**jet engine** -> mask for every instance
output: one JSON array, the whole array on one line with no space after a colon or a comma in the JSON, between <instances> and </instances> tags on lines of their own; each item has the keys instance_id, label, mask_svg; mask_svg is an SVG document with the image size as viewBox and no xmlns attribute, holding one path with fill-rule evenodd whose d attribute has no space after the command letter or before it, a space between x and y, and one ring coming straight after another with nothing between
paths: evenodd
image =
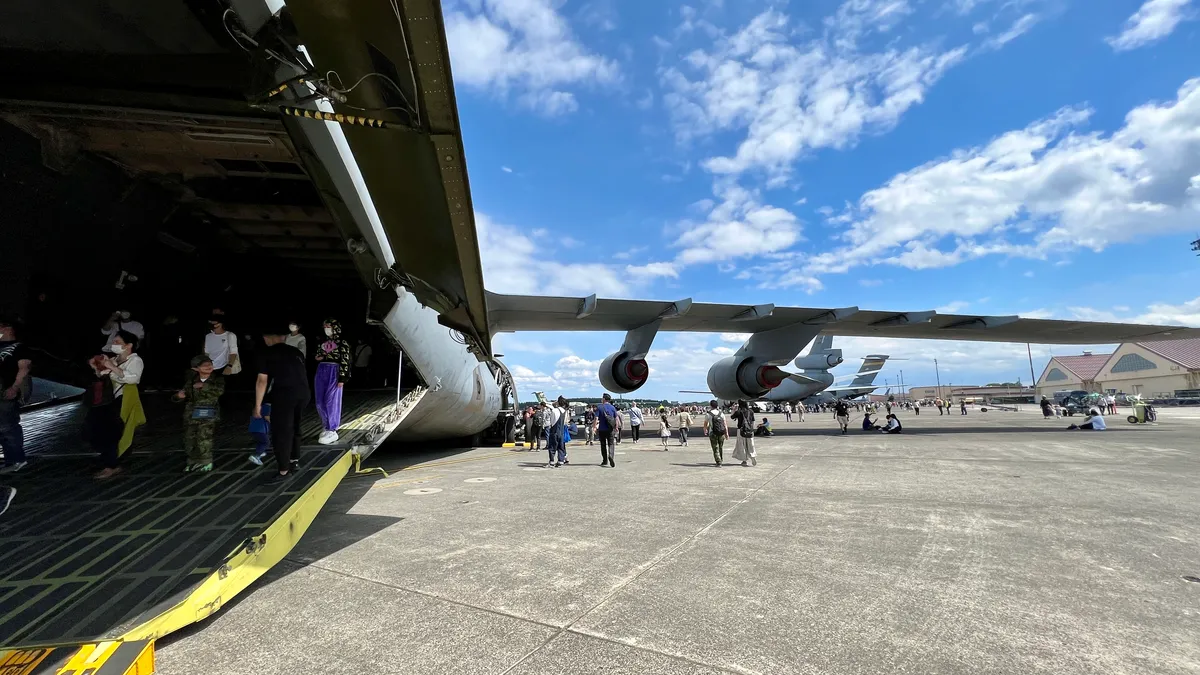
<instances>
[{"instance_id":1,"label":"jet engine","mask_svg":"<svg viewBox=\"0 0 1200 675\"><path fill-rule=\"evenodd\" d=\"M742 356L734 355L720 360L713 364L708 371L707 382L709 389L715 397L723 400L752 399L759 398L777 386L787 378L787 373L775 366L764 364L753 356Z\"/></svg>"},{"instance_id":2,"label":"jet engine","mask_svg":"<svg viewBox=\"0 0 1200 675\"><path fill-rule=\"evenodd\" d=\"M797 368L808 370L827 370L839 365L843 362L842 351L839 349L798 356L795 360L794 363Z\"/></svg>"},{"instance_id":3,"label":"jet engine","mask_svg":"<svg viewBox=\"0 0 1200 675\"><path fill-rule=\"evenodd\" d=\"M599 379L605 391L620 394L630 393L640 388L648 379L649 369L646 360L631 358L630 352L618 352L610 355L602 361L599 371Z\"/></svg>"}]
</instances>

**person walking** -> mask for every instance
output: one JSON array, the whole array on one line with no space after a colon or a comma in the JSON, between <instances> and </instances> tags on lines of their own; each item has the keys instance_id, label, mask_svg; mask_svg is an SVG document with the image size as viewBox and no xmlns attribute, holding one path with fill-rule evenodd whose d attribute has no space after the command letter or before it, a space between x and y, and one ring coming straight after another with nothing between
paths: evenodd
<instances>
[{"instance_id":1,"label":"person walking","mask_svg":"<svg viewBox=\"0 0 1200 675\"><path fill-rule=\"evenodd\" d=\"M703 433L709 437L716 467L722 466L724 441L728 438L728 426L717 400L710 400L710 408L705 414L703 424Z\"/></svg>"},{"instance_id":2,"label":"person walking","mask_svg":"<svg viewBox=\"0 0 1200 675\"><path fill-rule=\"evenodd\" d=\"M337 431L340 426L342 407L342 398L344 386L350 375L351 359L350 347L342 337L341 325L336 319L330 318L324 321L325 340L318 345L314 357L318 364L314 382L314 389L317 410L323 425L323 430L318 438L318 443L328 445L336 442L339 438Z\"/></svg>"},{"instance_id":3,"label":"person walking","mask_svg":"<svg viewBox=\"0 0 1200 675\"><path fill-rule=\"evenodd\" d=\"M792 408L790 403L786 402L783 405L783 412L785 416L785 421L790 422L792 421Z\"/></svg>"},{"instance_id":4,"label":"person walking","mask_svg":"<svg viewBox=\"0 0 1200 675\"><path fill-rule=\"evenodd\" d=\"M849 421L849 407L845 400L840 399L835 402L834 407L835 418L841 429L843 435L847 434Z\"/></svg>"},{"instance_id":5,"label":"person walking","mask_svg":"<svg viewBox=\"0 0 1200 675\"><path fill-rule=\"evenodd\" d=\"M614 442L619 445L622 441L622 439L624 424L624 416L618 412L616 419L616 426L614 432Z\"/></svg>"},{"instance_id":6,"label":"person walking","mask_svg":"<svg viewBox=\"0 0 1200 675\"><path fill-rule=\"evenodd\" d=\"M687 408L682 408L678 415L678 427L680 439L680 445L686 447L688 444L688 440L690 429L692 422L692 417Z\"/></svg>"},{"instance_id":7,"label":"person walking","mask_svg":"<svg viewBox=\"0 0 1200 675\"><path fill-rule=\"evenodd\" d=\"M644 421L642 412L635 401L631 407L629 413L632 439L635 444L638 442L640 435L640 428Z\"/></svg>"},{"instance_id":8,"label":"person walking","mask_svg":"<svg viewBox=\"0 0 1200 675\"><path fill-rule=\"evenodd\" d=\"M731 416L737 426L737 436L733 456L735 460L741 460L741 466L756 466L757 462L754 441L754 425L755 417L746 400L740 399L737 404L737 408Z\"/></svg>"},{"instance_id":9,"label":"person walking","mask_svg":"<svg viewBox=\"0 0 1200 675\"><path fill-rule=\"evenodd\" d=\"M0 473L14 473L23 469L27 464L24 446L23 428L20 423L21 405L31 390L32 380L30 376L32 365L32 355L26 346L17 338L17 320L0 317L0 447L4 455L4 465Z\"/></svg>"},{"instance_id":10,"label":"person walking","mask_svg":"<svg viewBox=\"0 0 1200 675\"><path fill-rule=\"evenodd\" d=\"M919 416L921 407L921 401L917 400L913 402L912 407L915 415Z\"/></svg>"},{"instance_id":11,"label":"person walking","mask_svg":"<svg viewBox=\"0 0 1200 675\"><path fill-rule=\"evenodd\" d=\"M103 468L95 477L104 480L119 472L119 458L131 447L136 429L147 421L140 399L138 387L144 371L144 362L136 352L138 339L133 333L122 330L116 334L107 349L113 356L102 356L89 362L93 366L93 371L100 380L107 378L112 391L113 406L117 416L117 421L105 420L92 428L93 438L101 455ZM119 426L120 430L116 444L109 443L110 425ZM97 415L106 416L114 411L97 408L92 409Z\"/></svg>"},{"instance_id":12,"label":"person walking","mask_svg":"<svg viewBox=\"0 0 1200 675\"><path fill-rule=\"evenodd\" d=\"M619 427L619 414L611 402L611 395L604 392L601 403L597 407L596 415L598 435L602 458L601 466L608 466L615 469L615 460L614 433Z\"/></svg>"},{"instance_id":13,"label":"person walking","mask_svg":"<svg viewBox=\"0 0 1200 675\"><path fill-rule=\"evenodd\" d=\"M967 409L967 405L965 399L960 399L960 405L961 415L968 415Z\"/></svg>"},{"instance_id":14,"label":"person walking","mask_svg":"<svg viewBox=\"0 0 1200 675\"><path fill-rule=\"evenodd\" d=\"M266 346L260 355L255 386L255 402L252 414L254 419L262 419L267 413L271 417L269 428L276 459L277 469L265 482L270 483L282 482L295 474L300 465L301 417L310 400L304 355L296 348L286 343L286 333L282 331L265 331L262 338Z\"/></svg>"},{"instance_id":15,"label":"person walking","mask_svg":"<svg viewBox=\"0 0 1200 675\"><path fill-rule=\"evenodd\" d=\"M667 412L665 409L660 412L659 427L659 434L664 451L668 450L667 446L670 435L670 426Z\"/></svg>"}]
</instances>

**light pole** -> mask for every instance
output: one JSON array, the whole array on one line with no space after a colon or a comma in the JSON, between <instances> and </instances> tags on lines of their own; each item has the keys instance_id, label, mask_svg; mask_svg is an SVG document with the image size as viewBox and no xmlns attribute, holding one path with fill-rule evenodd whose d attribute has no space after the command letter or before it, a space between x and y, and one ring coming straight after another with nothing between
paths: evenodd
<instances>
[{"instance_id":1,"label":"light pole","mask_svg":"<svg viewBox=\"0 0 1200 675\"><path fill-rule=\"evenodd\" d=\"M938 397L942 396L941 395L940 374L938 368L938 363L937 358L933 359L935 366L935 375L937 379L937 383Z\"/></svg>"}]
</instances>

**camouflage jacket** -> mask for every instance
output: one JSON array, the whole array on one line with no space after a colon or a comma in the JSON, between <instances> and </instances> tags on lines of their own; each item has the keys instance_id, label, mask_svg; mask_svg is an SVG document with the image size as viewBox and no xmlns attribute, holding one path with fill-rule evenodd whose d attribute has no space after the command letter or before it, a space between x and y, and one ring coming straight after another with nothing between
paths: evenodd
<instances>
[{"instance_id":1,"label":"camouflage jacket","mask_svg":"<svg viewBox=\"0 0 1200 675\"><path fill-rule=\"evenodd\" d=\"M192 410L196 406L210 406L217 407L219 399L224 392L225 384L225 378L216 372L206 380L201 388L197 389L192 386L199 381L199 374L191 370L186 377L184 387L186 404L185 419L190 419Z\"/></svg>"}]
</instances>

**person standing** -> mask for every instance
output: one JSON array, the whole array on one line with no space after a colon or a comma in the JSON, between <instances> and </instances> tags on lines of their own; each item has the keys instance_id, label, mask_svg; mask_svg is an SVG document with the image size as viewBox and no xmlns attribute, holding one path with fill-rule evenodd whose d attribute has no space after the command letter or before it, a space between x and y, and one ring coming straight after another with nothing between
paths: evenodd
<instances>
[{"instance_id":1,"label":"person standing","mask_svg":"<svg viewBox=\"0 0 1200 675\"><path fill-rule=\"evenodd\" d=\"M734 459L740 459L742 466L757 465L756 454L754 444L754 425L755 417L746 400L740 399L737 404L737 408L731 416L737 426L737 437L733 454Z\"/></svg>"},{"instance_id":2,"label":"person standing","mask_svg":"<svg viewBox=\"0 0 1200 675\"><path fill-rule=\"evenodd\" d=\"M615 469L615 460L614 433L619 427L619 414L611 402L611 397L608 393L604 393L596 412L598 435L602 458L602 466L607 465Z\"/></svg>"},{"instance_id":3,"label":"person standing","mask_svg":"<svg viewBox=\"0 0 1200 675\"><path fill-rule=\"evenodd\" d=\"M24 468L27 464L24 448L23 428L20 423L20 407L31 390L32 380L30 376L32 363L31 354L24 344L17 339L17 320L0 317L0 447L4 454L4 467L0 469L0 473L14 473Z\"/></svg>"},{"instance_id":4,"label":"person standing","mask_svg":"<svg viewBox=\"0 0 1200 675\"><path fill-rule=\"evenodd\" d=\"M214 315L209 319L210 331L205 337L203 353L211 359L213 369L226 376L238 373L241 369L237 336L233 333L226 330L223 315Z\"/></svg>"},{"instance_id":5,"label":"person standing","mask_svg":"<svg viewBox=\"0 0 1200 675\"><path fill-rule=\"evenodd\" d=\"M584 415L585 435L587 445L593 445L595 431L595 427L597 419L595 405L589 405L585 411Z\"/></svg>"},{"instance_id":6,"label":"person standing","mask_svg":"<svg viewBox=\"0 0 1200 675\"><path fill-rule=\"evenodd\" d=\"M913 410L915 415L919 416L920 413L921 403L919 400L915 400L912 405Z\"/></svg>"},{"instance_id":7,"label":"person standing","mask_svg":"<svg viewBox=\"0 0 1200 675\"><path fill-rule=\"evenodd\" d=\"M640 428L644 421L642 412L635 401L631 406L629 413L632 439L635 444L638 442L640 435Z\"/></svg>"},{"instance_id":8,"label":"person standing","mask_svg":"<svg viewBox=\"0 0 1200 675\"><path fill-rule=\"evenodd\" d=\"M624 421L624 416L618 412L616 419L616 425L614 431L614 441L616 444L620 444L622 440Z\"/></svg>"},{"instance_id":9,"label":"person standing","mask_svg":"<svg viewBox=\"0 0 1200 675\"><path fill-rule=\"evenodd\" d=\"M186 401L184 413L184 446L189 459L184 472L207 472L212 470L213 437L219 416L219 400L225 389L225 379L216 374L212 358L202 353L191 360L191 370L188 374L183 388L173 396L178 401Z\"/></svg>"},{"instance_id":10,"label":"person standing","mask_svg":"<svg viewBox=\"0 0 1200 675\"><path fill-rule=\"evenodd\" d=\"M692 423L692 418L687 408L682 408L678 415L678 424L680 439L680 445L686 447L688 443L689 430Z\"/></svg>"},{"instance_id":11,"label":"person standing","mask_svg":"<svg viewBox=\"0 0 1200 675\"><path fill-rule=\"evenodd\" d=\"M935 405L939 412L939 416L942 416L943 414L944 401L939 397L935 399Z\"/></svg>"},{"instance_id":12,"label":"person standing","mask_svg":"<svg viewBox=\"0 0 1200 675\"><path fill-rule=\"evenodd\" d=\"M299 350L306 359L308 354L306 338L300 331L301 327L299 323L293 321L288 326L289 332L285 338L285 344L293 347Z\"/></svg>"},{"instance_id":13,"label":"person standing","mask_svg":"<svg viewBox=\"0 0 1200 675\"><path fill-rule=\"evenodd\" d=\"M703 431L709 438L716 466L722 466L723 458L723 445L728 436L728 426L717 400L713 398L710 402L710 407L705 415L703 423Z\"/></svg>"},{"instance_id":14,"label":"person standing","mask_svg":"<svg viewBox=\"0 0 1200 675\"><path fill-rule=\"evenodd\" d=\"M264 482L275 483L283 481L294 475L299 468L300 462L301 417L310 399L304 355L296 348L287 344L285 333L280 332L264 332L263 339L266 346L262 352L257 370L255 389L255 406L252 414L255 419L261 419L264 415L263 408L269 396L270 431L278 469Z\"/></svg>"},{"instance_id":15,"label":"person standing","mask_svg":"<svg viewBox=\"0 0 1200 675\"><path fill-rule=\"evenodd\" d=\"M106 455L102 452L103 470L95 477L103 479L107 478L119 471L118 460L131 447L136 429L147 421L140 399L139 387L144 370L144 362L136 352L138 345L138 337L127 331L119 331L109 348L113 357L103 357L96 365L101 366L96 371L97 376L110 379L114 401L121 424L121 431L115 451Z\"/></svg>"},{"instance_id":16,"label":"person standing","mask_svg":"<svg viewBox=\"0 0 1200 675\"><path fill-rule=\"evenodd\" d=\"M790 422L792 421L792 408L790 402L784 402L783 407L783 412L785 416L785 421Z\"/></svg>"},{"instance_id":17,"label":"person standing","mask_svg":"<svg viewBox=\"0 0 1200 675\"><path fill-rule=\"evenodd\" d=\"M547 405L548 412L546 417L548 461L544 468L557 468L562 465L566 452L559 452L559 445L562 441L565 424L562 411L557 405Z\"/></svg>"},{"instance_id":18,"label":"person standing","mask_svg":"<svg viewBox=\"0 0 1200 675\"><path fill-rule=\"evenodd\" d=\"M145 334L143 325L139 322L131 319L131 312L127 310L119 310L112 313L101 329L101 333L107 336L107 340L103 350L108 351L118 333L123 330L134 335L139 342L144 340Z\"/></svg>"},{"instance_id":19,"label":"person standing","mask_svg":"<svg viewBox=\"0 0 1200 675\"><path fill-rule=\"evenodd\" d=\"M330 318L324 321L325 340L317 347L314 357L318 364L314 382L314 388L317 410L323 425L323 430L317 439L319 443L328 445L337 441L341 418L343 387L350 375L351 353L348 345L342 337L340 325L336 319Z\"/></svg>"},{"instance_id":20,"label":"person standing","mask_svg":"<svg viewBox=\"0 0 1200 675\"><path fill-rule=\"evenodd\" d=\"M663 409L660 413L659 426L659 433L662 445L664 450L668 450L667 446L670 435L670 428L667 410Z\"/></svg>"},{"instance_id":21,"label":"person standing","mask_svg":"<svg viewBox=\"0 0 1200 675\"><path fill-rule=\"evenodd\" d=\"M964 399L960 399L960 405L961 415L966 415L968 414L967 410L967 406L966 402L964 397Z\"/></svg>"}]
</instances>

